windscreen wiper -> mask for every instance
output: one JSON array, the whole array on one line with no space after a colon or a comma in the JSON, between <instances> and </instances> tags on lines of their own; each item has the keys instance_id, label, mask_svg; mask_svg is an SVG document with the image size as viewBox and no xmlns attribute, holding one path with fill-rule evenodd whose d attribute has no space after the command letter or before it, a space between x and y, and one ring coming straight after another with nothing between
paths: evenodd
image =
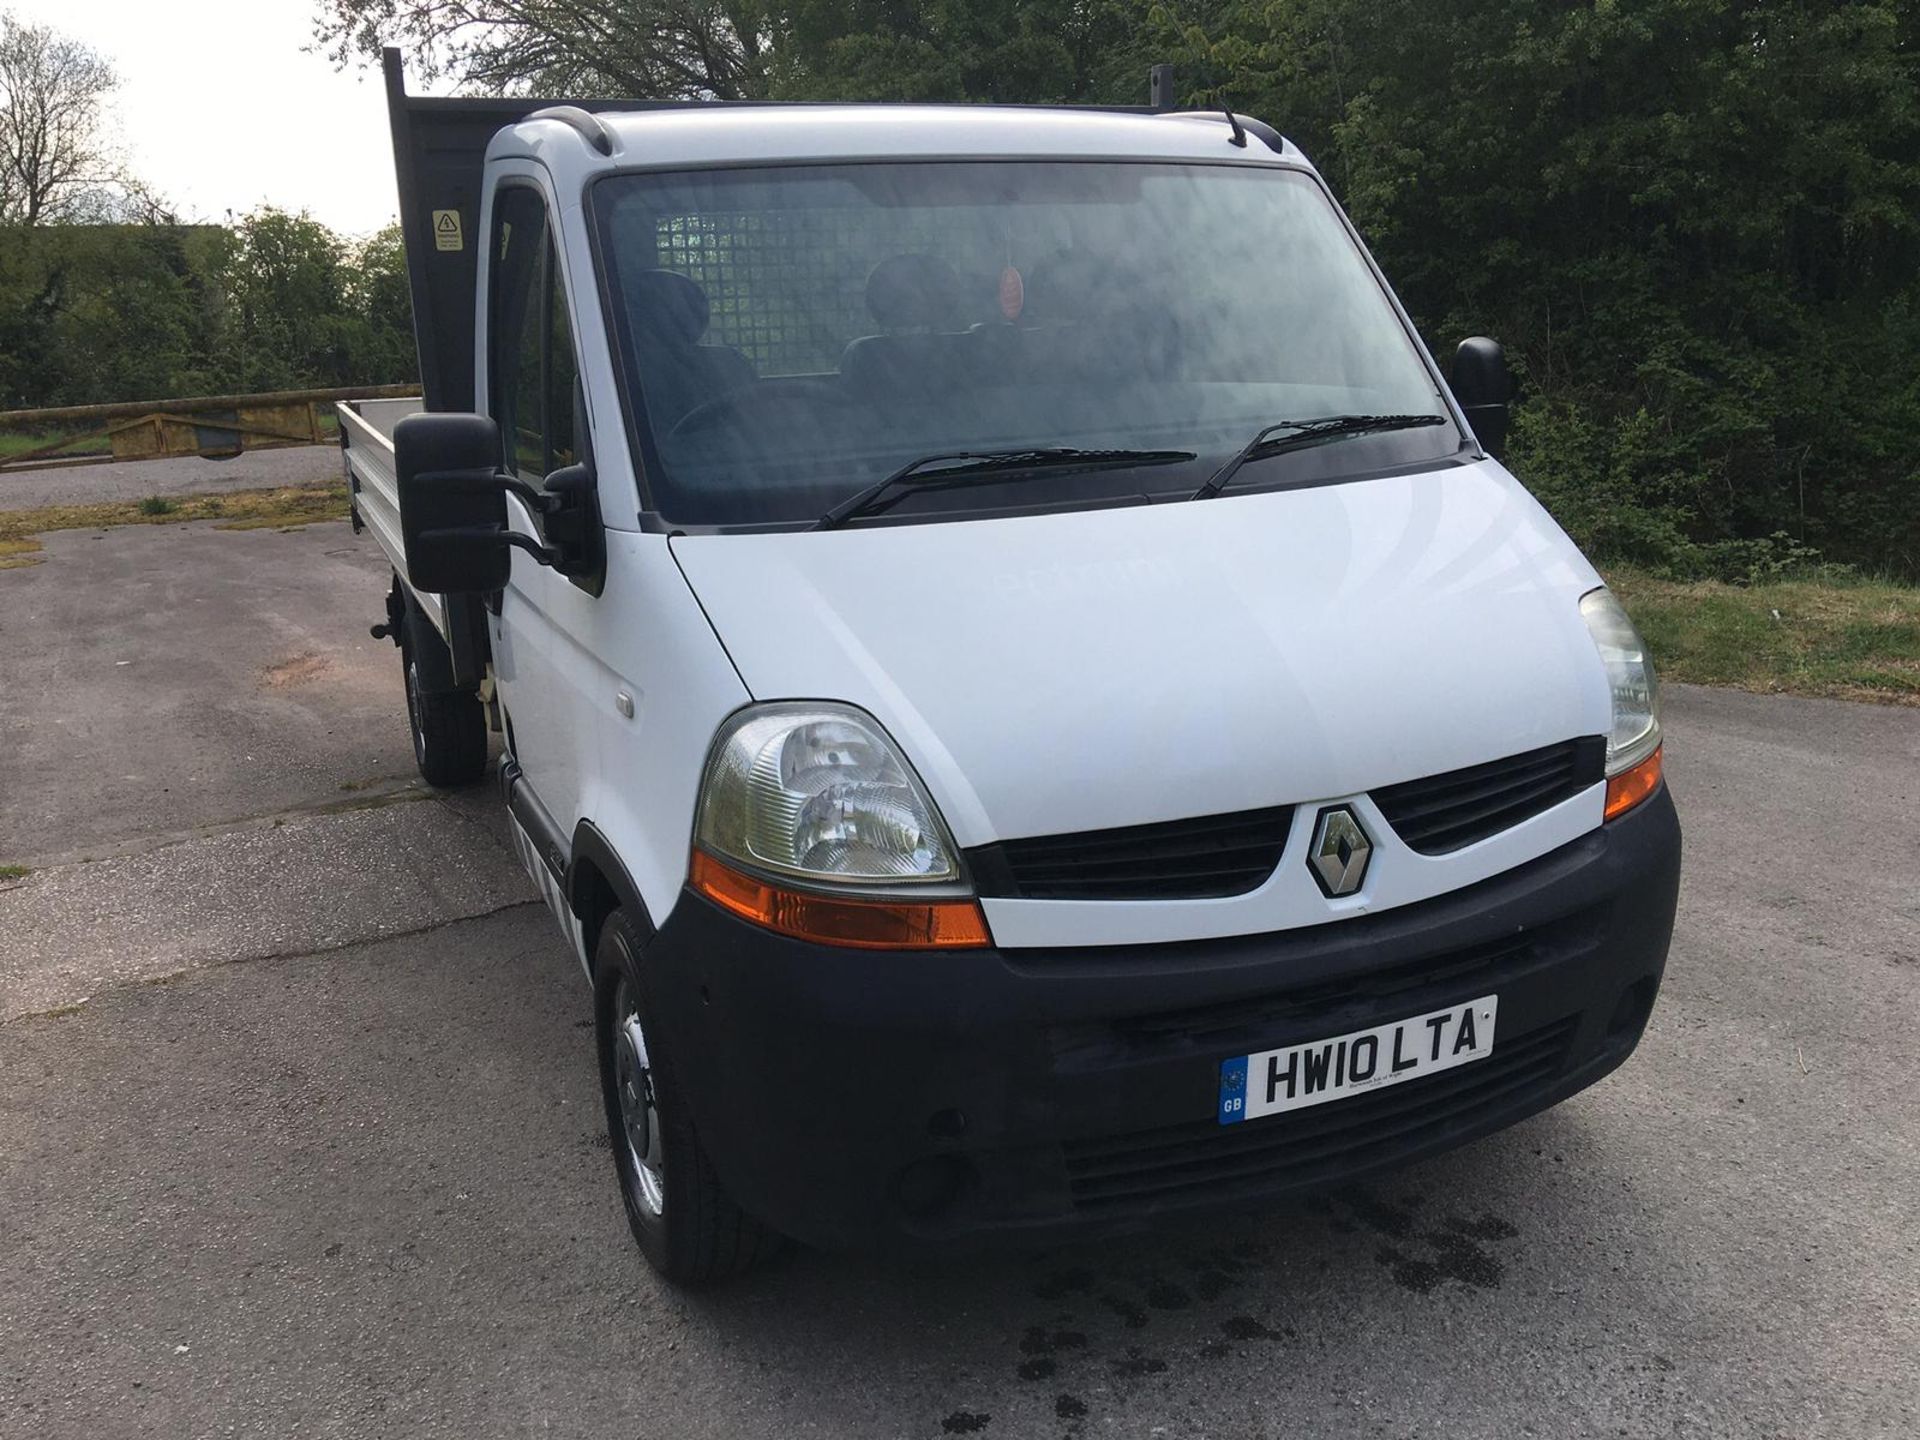
<instances>
[{"instance_id":1,"label":"windscreen wiper","mask_svg":"<svg viewBox=\"0 0 1920 1440\"><path fill-rule=\"evenodd\" d=\"M1193 452L1172 450L1090 449L1057 446L986 452L960 451L922 456L833 506L815 522L814 529L833 529L856 517L883 512L911 493L970 483L977 477L1005 472L1046 468L1099 469L1181 463L1197 458Z\"/></svg>"},{"instance_id":2,"label":"windscreen wiper","mask_svg":"<svg viewBox=\"0 0 1920 1440\"><path fill-rule=\"evenodd\" d=\"M1189 498L1196 500L1218 496L1245 463L1345 436L1446 424L1446 417L1435 414L1404 414L1400 415L1340 415L1301 420L1283 420L1262 428L1246 445L1213 473Z\"/></svg>"}]
</instances>

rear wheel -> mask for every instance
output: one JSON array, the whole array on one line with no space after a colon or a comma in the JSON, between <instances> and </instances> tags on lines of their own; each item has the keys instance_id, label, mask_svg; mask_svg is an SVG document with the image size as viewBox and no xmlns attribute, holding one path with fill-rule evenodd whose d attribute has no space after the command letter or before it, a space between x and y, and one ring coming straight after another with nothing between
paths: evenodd
<instances>
[{"instance_id":1,"label":"rear wheel","mask_svg":"<svg viewBox=\"0 0 1920 1440\"><path fill-rule=\"evenodd\" d=\"M451 668L443 642L423 616L410 611L404 624L402 649L407 705L416 764L424 780L440 789L470 784L485 774L488 758L488 734L484 709L474 692L435 685L435 679L450 674Z\"/></svg>"},{"instance_id":2,"label":"rear wheel","mask_svg":"<svg viewBox=\"0 0 1920 1440\"><path fill-rule=\"evenodd\" d=\"M642 994L639 938L624 912L617 910L602 924L595 952L595 1002L602 1083L611 1146L630 1228L647 1259L665 1278L689 1286L711 1283L746 1270L778 1244L774 1235L744 1213L730 1200L707 1158L687 1112L683 1093Z\"/></svg>"}]
</instances>

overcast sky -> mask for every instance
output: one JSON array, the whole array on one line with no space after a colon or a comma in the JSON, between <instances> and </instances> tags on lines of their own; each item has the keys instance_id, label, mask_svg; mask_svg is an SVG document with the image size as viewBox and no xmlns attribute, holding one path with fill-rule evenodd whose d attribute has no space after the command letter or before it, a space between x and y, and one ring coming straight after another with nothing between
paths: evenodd
<instances>
[{"instance_id":1,"label":"overcast sky","mask_svg":"<svg viewBox=\"0 0 1920 1440\"><path fill-rule=\"evenodd\" d=\"M265 203L296 211L304 208L338 231L368 233L395 217L397 205L383 87L377 72L359 68L340 74L323 55L309 53L313 0L2 0L0 7L84 41L111 59L123 81L114 105L131 168L188 218L218 221Z\"/></svg>"}]
</instances>

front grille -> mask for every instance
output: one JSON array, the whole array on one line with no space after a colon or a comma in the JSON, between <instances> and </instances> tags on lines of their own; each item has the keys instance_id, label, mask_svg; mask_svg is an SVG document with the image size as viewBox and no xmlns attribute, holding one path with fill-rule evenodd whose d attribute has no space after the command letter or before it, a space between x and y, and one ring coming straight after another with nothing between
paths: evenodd
<instances>
[{"instance_id":1,"label":"front grille","mask_svg":"<svg viewBox=\"0 0 1920 1440\"><path fill-rule=\"evenodd\" d=\"M1605 737L1593 736L1566 741L1502 759L1373 791L1371 797L1403 842L1420 854L1435 855L1453 851L1496 834L1575 795L1604 778Z\"/></svg>"},{"instance_id":2,"label":"front grille","mask_svg":"<svg viewBox=\"0 0 1920 1440\"><path fill-rule=\"evenodd\" d=\"M1140 899L1203 898L1239 895L1260 887L1278 865L1290 831L1293 807L1282 807L1057 836L1011 840L970 850L967 857L976 888L982 896L1033 899Z\"/></svg>"},{"instance_id":3,"label":"front grille","mask_svg":"<svg viewBox=\"0 0 1920 1440\"><path fill-rule=\"evenodd\" d=\"M1329 1181L1465 1131L1491 1111L1544 1090L1561 1072L1577 1017L1569 1017L1515 1038L1499 1037L1489 1058L1427 1077L1296 1112L1224 1126L1210 1120L1066 1144L1065 1155L1070 1191L1078 1210L1109 1212L1222 1191L1283 1177L1291 1184Z\"/></svg>"}]
</instances>

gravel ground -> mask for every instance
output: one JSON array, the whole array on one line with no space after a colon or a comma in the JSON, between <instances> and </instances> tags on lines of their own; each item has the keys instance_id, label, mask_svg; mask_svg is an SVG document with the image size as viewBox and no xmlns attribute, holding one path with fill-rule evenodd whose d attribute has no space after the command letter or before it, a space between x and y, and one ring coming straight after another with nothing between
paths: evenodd
<instances>
[{"instance_id":1,"label":"gravel ground","mask_svg":"<svg viewBox=\"0 0 1920 1440\"><path fill-rule=\"evenodd\" d=\"M152 495L171 496L297 485L342 479L342 463L337 445L320 445L249 451L225 460L182 457L161 460L75 465L42 470L0 471L0 511L38 508L46 506L142 499Z\"/></svg>"}]
</instances>

